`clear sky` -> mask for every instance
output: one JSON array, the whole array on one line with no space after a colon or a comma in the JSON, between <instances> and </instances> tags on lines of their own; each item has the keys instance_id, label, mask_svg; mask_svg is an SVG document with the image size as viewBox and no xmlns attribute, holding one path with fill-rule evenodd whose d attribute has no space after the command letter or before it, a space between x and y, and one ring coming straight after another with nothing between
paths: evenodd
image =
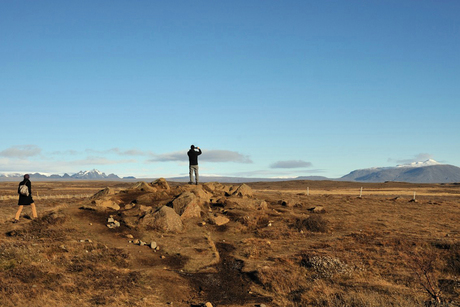
<instances>
[{"instance_id":1,"label":"clear sky","mask_svg":"<svg viewBox=\"0 0 460 307\"><path fill-rule=\"evenodd\" d=\"M152 177L182 176L188 174L187 152L191 144L201 147L200 170L202 175L265 177L325 176L335 178L359 168L389 166L432 158L439 162L460 166L460 1L390 0L283 1L273 0L192 1L114 0L89 1L5 0L0 2L0 172L73 173L94 168L121 176Z\"/></svg>"}]
</instances>

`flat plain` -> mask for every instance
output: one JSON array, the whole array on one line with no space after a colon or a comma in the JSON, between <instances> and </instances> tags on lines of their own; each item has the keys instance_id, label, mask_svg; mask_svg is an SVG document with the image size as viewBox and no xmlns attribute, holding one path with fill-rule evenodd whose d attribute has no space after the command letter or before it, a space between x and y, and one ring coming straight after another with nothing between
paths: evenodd
<instances>
[{"instance_id":1,"label":"flat plain","mask_svg":"<svg viewBox=\"0 0 460 307\"><path fill-rule=\"evenodd\" d=\"M201 306L208 302L215 306L442 306L460 306L460 184L363 183L327 181L289 181L228 184L208 183L196 186L172 182L69 181L31 182L39 219L31 220L27 206L19 223L11 222L17 207L17 182L0 182L0 301L2 306ZM164 207L174 209L172 215Z\"/></svg>"}]
</instances>

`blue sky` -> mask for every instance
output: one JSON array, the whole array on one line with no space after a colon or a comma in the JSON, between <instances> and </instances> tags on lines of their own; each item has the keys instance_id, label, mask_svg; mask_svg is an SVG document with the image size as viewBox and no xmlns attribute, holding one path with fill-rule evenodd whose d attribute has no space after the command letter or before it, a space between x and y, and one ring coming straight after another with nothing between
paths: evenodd
<instances>
[{"instance_id":1,"label":"blue sky","mask_svg":"<svg viewBox=\"0 0 460 307\"><path fill-rule=\"evenodd\" d=\"M389 166L432 158L440 162L460 166L460 14L460 1L250 1L1 1L0 6L0 98L1 113L0 172L16 172L73 173L94 168L121 176L152 177L168 177L188 174L187 151L191 144L201 147L200 170L202 175L261 177L279 177L314 176L340 177L355 169L382 166Z\"/></svg>"}]
</instances>

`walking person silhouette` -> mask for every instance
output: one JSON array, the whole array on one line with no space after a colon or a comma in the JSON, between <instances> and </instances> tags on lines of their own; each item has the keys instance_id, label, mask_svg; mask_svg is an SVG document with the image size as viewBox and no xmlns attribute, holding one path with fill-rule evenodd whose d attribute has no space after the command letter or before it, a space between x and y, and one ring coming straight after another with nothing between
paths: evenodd
<instances>
[{"instance_id":1,"label":"walking person silhouette","mask_svg":"<svg viewBox=\"0 0 460 307\"><path fill-rule=\"evenodd\" d=\"M37 218L37 214L36 207L34 201L32 197L32 191L30 179L30 176L27 174L24 175L24 180L19 183L18 190L19 197L18 204L18 210L13 221L15 223L19 222L20 215L25 205L30 205L32 210L32 214L33 218ZM22 189L22 186L24 186L27 188Z\"/></svg>"}]
</instances>

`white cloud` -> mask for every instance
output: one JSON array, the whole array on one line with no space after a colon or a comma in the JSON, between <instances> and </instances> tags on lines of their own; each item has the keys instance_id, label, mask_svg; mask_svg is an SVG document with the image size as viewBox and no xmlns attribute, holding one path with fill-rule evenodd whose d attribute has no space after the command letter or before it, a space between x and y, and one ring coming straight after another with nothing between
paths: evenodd
<instances>
[{"instance_id":1,"label":"white cloud","mask_svg":"<svg viewBox=\"0 0 460 307\"><path fill-rule=\"evenodd\" d=\"M277 178L294 178L300 176L307 176L315 174L320 174L326 172L321 169L313 169L308 171L302 170L293 170L295 171L289 170L258 170L242 172L237 172L229 174L229 173L224 176L244 177Z\"/></svg>"},{"instance_id":2,"label":"white cloud","mask_svg":"<svg viewBox=\"0 0 460 307\"><path fill-rule=\"evenodd\" d=\"M0 151L0 156L16 159L22 159L30 157L39 155L41 152L41 148L35 145L16 145L18 146L13 146L2 151Z\"/></svg>"},{"instance_id":3,"label":"white cloud","mask_svg":"<svg viewBox=\"0 0 460 307\"><path fill-rule=\"evenodd\" d=\"M72 164L83 165L110 165L121 164L132 163L136 163L137 161L132 159L120 160L114 160L108 159L104 157L93 156L89 156L84 159L78 160L76 160L71 162Z\"/></svg>"},{"instance_id":4,"label":"white cloud","mask_svg":"<svg viewBox=\"0 0 460 307\"><path fill-rule=\"evenodd\" d=\"M118 148L110 148L112 149L102 150L86 149L85 152L89 154L115 154L125 156L142 156L151 155L153 154L149 151L144 151L135 149L123 150L122 150Z\"/></svg>"},{"instance_id":5,"label":"white cloud","mask_svg":"<svg viewBox=\"0 0 460 307\"><path fill-rule=\"evenodd\" d=\"M302 168L311 167L312 165L312 163L300 160L287 160L285 161L279 161L274 163L270 165L270 168L282 168L287 169L298 168Z\"/></svg>"},{"instance_id":6,"label":"white cloud","mask_svg":"<svg viewBox=\"0 0 460 307\"><path fill-rule=\"evenodd\" d=\"M253 161L247 155L243 155L239 153L234 151L222 150L211 150L205 153L207 155L203 154L202 159L203 161L212 162L226 162L247 163L253 163Z\"/></svg>"},{"instance_id":7,"label":"white cloud","mask_svg":"<svg viewBox=\"0 0 460 307\"><path fill-rule=\"evenodd\" d=\"M210 150L208 151L203 151L203 154L199 156L200 160L208 162L224 162L247 163L254 163L247 155L243 155L239 153L234 151L222 150ZM186 152L182 151L178 152L174 152L158 155L157 155L152 159L148 161L152 162L158 162L181 161L188 161L188 157Z\"/></svg>"},{"instance_id":8,"label":"white cloud","mask_svg":"<svg viewBox=\"0 0 460 307\"><path fill-rule=\"evenodd\" d=\"M428 153L420 153L409 159L395 159L389 158L388 161L391 162L395 162L401 164L406 164L414 162L421 162L425 161L429 159L433 159L433 155Z\"/></svg>"}]
</instances>

